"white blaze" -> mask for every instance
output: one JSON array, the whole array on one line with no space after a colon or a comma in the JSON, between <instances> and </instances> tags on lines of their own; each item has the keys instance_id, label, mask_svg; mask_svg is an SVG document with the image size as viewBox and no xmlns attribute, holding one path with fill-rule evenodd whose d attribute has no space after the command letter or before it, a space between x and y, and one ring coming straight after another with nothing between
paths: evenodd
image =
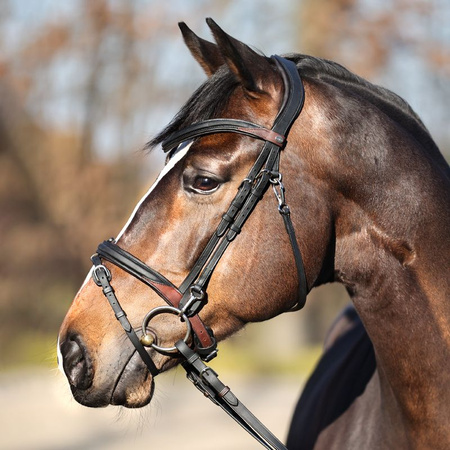
<instances>
[{"instance_id":1,"label":"white blaze","mask_svg":"<svg viewBox=\"0 0 450 450\"><path fill-rule=\"evenodd\" d=\"M176 152L162 170L156 180L147 192L137 204L125 225L116 238L116 243L121 238L132 221L140 207L150 194L151 194L158 184L174 167L187 153L193 141L180 145ZM57 351L58 361L58 365L61 372L64 373L63 366L63 358L60 350L59 339L58 335ZM77 294L83 289L92 276L93 266L88 273L84 281Z\"/></svg>"},{"instance_id":2,"label":"white blaze","mask_svg":"<svg viewBox=\"0 0 450 450\"><path fill-rule=\"evenodd\" d=\"M140 207L144 202L147 198L153 191L161 180L171 171L176 164L178 162L184 157L192 144L191 140L188 144L181 144L180 147L165 166L160 173L158 177L154 183L147 192L141 199L137 204L135 208L127 222L115 239L117 243L123 235L135 216Z\"/></svg>"}]
</instances>

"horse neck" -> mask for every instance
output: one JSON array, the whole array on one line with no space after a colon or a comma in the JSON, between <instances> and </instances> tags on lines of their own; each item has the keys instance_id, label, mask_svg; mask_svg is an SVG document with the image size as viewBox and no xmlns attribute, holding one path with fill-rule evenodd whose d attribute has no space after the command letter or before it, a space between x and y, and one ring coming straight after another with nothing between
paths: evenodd
<instances>
[{"instance_id":1,"label":"horse neck","mask_svg":"<svg viewBox=\"0 0 450 450\"><path fill-rule=\"evenodd\" d=\"M346 285L375 347L383 395L392 397L385 404L394 406L415 433L421 433L418 423L430 425L430 421L439 429L439 422L449 417L450 372L448 366L450 351L450 279L448 271L450 266L450 181L439 160L435 165L427 153L410 141L394 148L385 147L378 159L361 157L354 172L341 177L335 200L335 222L336 242L335 267L337 279Z\"/></svg>"}]
</instances>

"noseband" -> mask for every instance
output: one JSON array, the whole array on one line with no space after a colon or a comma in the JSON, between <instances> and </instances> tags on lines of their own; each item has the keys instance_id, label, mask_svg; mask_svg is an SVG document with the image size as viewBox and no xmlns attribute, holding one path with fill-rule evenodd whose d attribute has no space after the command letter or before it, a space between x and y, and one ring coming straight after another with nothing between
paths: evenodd
<instances>
[{"instance_id":1,"label":"noseband","mask_svg":"<svg viewBox=\"0 0 450 450\"><path fill-rule=\"evenodd\" d=\"M217 345L212 330L205 326L198 314L207 301L206 288L214 270L229 245L236 237L259 201L271 184L278 202L278 210L283 218L293 251L298 277L298 303L291 309L298 310L305 305L307 290L306 278L302 259L291 220L289 207L285 203L284 188L279 170L281 150L285 147L288 132L301 111L304 101L304 89L295 64L290 61L276 55L272 56L282 76L284 84L284 99L271 130L247 121L234 119L212 119L193 124L173 134L161 144L165 152L172 152L189 141L207 135L221 133L239 133L265 142L261 151L217 228L186 278L178 288L162 275L131 254L122 249L111 239L100 244L95 255L91 258L94 265L93 278L96 284L101 287L116 316L152 375L156 376L159 372L144 347L151 347L160 353L185 357L184 365L190 379L204 394L221 407L267 448L284 449L283 445L259 422L217 377L215 373L200 360L209 361L217 355ZM153 289L168 305L152 309L145 317L142 324L142 337L138 337L120 304L111 285L111 274L102 260L109 261ZM179 316L186 326L186 335L172 347L158 347L156 337L147 331L150 321L159 314L173 314Z\"/></svg>"}]
</instances>

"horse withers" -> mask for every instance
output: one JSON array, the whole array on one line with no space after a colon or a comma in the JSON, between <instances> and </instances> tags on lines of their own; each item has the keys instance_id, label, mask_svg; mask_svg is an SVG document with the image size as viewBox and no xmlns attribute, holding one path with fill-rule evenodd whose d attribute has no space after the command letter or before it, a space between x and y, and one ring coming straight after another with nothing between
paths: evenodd
<instances>
[{"instance_id":1,"label":"horse withers","mask_svg":"<svg viewBox=\"0 0 450 450\"><path fill-rule=\"evenodd\" d=\"M92 269L74 300L59 332L59 359L76 401L88 406L122 405L133 409L150 403L154 389L154 377L181 362L186 351L207 360L215 356L215 344L241 329L246 323L266 320L302 305L307 290L335 280L345 285L355 306L340 319L321 363L310 381L295 413L288 439L288 448L330 448L450 449L450 384L449 357L450 169L420 119L401 98L354 75L336 63L298 54L266 58L227 34L208 19L216 44L198 38L185 24L180 25L187 46L209 77L150 146L162 143L168 155L166 166L116 238L99 245ZM342 392L339 406L325 400L323 392ZM347 394L346 387L357 379L358 388ZM304 417L316 417L312 425Z\"/></svg>"}]
</instances>

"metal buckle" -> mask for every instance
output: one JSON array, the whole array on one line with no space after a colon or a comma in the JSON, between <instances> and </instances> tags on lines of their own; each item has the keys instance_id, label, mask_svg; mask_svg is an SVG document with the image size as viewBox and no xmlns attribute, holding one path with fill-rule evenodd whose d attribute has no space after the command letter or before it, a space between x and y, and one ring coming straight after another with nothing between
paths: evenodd
<instances>
[{"instance_id":1,"label":"metal buckle","mask_svg":"<svg viewBox=\"0 0 450 450\"><path fill-rule=\"evenodd\" d=\"M272 185L273 191L278 202L278 209L280 213L284 214L288 213L287 207L285 201L285 188L282 182L282 173L275 173L276 177L271 177L270 182Z\"/></svg>"},{"instance_id":2,"label":"metal buckle","mask_svg":"<svg viewBox=\"0 0 450 450\"><path fill-rule=\"evenodd\" d=\"M180 318L183 315L187 315L191 316L195 314L197 309L193 312L192 311L188 314L189 310L193 304L197 302L201 302L204 298L205 297L205 293L200 287L196 285L193 285L189 287L190 296L189 298L179 311Z\"/></svg>"},{"instance_id":3,"label":"metal buckle","mask_svg":"<svg viewBox=\"0 0 450 450\"><path fill-rule=\"evenodd\" d=\"M100 280L101 274L100 275L96 272L103 269L105 273L108 281L110 282L112 278L112 277L111 273L107 267L102 264L100 264L93 267L92 277L97 286L102 286L102 284Z\"/></svg>"}]
</instances>

